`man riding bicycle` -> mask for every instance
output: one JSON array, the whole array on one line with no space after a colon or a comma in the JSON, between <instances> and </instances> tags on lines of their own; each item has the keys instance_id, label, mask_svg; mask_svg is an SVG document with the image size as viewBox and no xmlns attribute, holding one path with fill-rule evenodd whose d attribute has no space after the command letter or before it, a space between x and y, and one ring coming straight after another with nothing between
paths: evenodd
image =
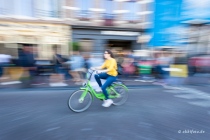
<instances>
[{"instance_id":1,"label":"man riding bicycle","mask_svg":"<svg viewBox=\"0 0 210 140\"><path fill-rule=\"evenodd\" d=\"M104 58L106 59L102 66L95 68L92 69L99 70L100 70L101 73L100 74L96 74L95 77L96 80L99 86L103 92L104 96L105 94L105 99L103 104L101 105L104 107L108 107L113 104L113 102L110 98L109 100L109 96L106 89L107 87L111 86L112 83L116 81L118 73L117 70L117 63L112 52L110 50L106 50L104 53ZM102 85L100 78L101 79L106 79L106 82Z\"/></svg>"}]
</instances>

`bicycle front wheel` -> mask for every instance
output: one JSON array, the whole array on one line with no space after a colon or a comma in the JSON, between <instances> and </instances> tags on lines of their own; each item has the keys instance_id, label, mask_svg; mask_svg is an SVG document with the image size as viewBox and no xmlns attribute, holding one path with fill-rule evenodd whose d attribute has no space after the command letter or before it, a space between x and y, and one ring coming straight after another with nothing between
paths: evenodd
<instances>
[{"instance_id":1,"label":"bicycle front wheel","mask_svg":"<svg viewBox=\"0 0 210 140\"><path fill-rule=\"evenodd\" d=\"M93 99L90 93L91 92L87 92L86 96L83 98L82 99L82 95L85 94L85 90L78 90L74 92L73 92L70 97L68 101L68 105L71 110L75 112L82 112L86 110L90 107L91 104Z\"/></svg>"},{"instance_id":2,"label":"bicycle front wheel","mask_svg":"<svg viewBox=\"0 0 210 140\"><path fill-rule=\"evenodd\" d=\"M116 98L111 99L113 100L113 104L116 105L121 105L125 103L127 101L128 97L128 92L126 88L121 85L115 85L113 86L114 90L119 94L116 96Z\"/></svg>"}]
</instances>

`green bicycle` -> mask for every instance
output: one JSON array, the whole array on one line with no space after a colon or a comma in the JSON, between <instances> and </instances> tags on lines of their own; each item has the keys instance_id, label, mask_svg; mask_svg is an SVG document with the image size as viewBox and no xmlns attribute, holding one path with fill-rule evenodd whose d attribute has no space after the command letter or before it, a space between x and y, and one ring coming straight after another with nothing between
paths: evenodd
<instances>
[{"instance_id":1,"label":"green bicycle","mask_svg":"<svg viewBox=\"0 0 210 140\"><path fill-rule=\"evenodd\" d=\"M91 85L90 80L95 70L93 70L89 69L86 75L87 80L80 89L72 93L68 101L68 105L71 110L75 112L82 112L88 109L93 101L94 97L98 98L96 99L104 100L105 98L104 94L102 92L98 93L93 89ZM114 82L111 86L107 88L107 91L109 95L109 98L113 100L114 103L113 104L117 106L120 105L124 104L127 101L128 97L128 89L123 83L119 82Z\"/></svg>"}]
</instances>

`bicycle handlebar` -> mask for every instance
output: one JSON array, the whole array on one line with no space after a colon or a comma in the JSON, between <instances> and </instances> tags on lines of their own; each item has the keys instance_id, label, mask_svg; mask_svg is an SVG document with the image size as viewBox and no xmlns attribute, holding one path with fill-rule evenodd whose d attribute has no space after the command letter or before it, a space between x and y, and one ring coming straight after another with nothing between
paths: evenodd
<instances>
[{"instance_id":1,"label":"bicycle handlebar","mask_svg":"<svg viewBox=\"0 0 210 140\"><path fill-rule=\"evenodd\" d=\"M94 71L92 72L91 73L91 74L96 71L97 75L99 73L98 70L90 68L90 70ZM90 73L90 72L89 71L89 73Z\"/></svg>"},{"instance_id":2,"label":"bicycle handlebar","mask_svg":"<svg viewBox=\"0 0 210 140\"><path fill-rule=\"evenodd\" d=\"M90 73L90 77L89 75L88 80L90 80L92 76L92 74L96 71L97 75L98 73L98 71L97 70L89 68L91 69L88 70L88 74L89 73ZM92 70L92 72L89 71L90 70Z\"/></svg>"}]
</instances>

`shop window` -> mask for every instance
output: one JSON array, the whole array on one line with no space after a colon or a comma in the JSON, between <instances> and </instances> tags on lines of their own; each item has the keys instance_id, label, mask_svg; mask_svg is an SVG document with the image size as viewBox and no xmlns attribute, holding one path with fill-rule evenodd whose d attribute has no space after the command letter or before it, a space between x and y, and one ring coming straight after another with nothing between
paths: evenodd
<instances>
[{"instance_id":1,"label":"shop window","mask_svg":"<svg viewBox=\"0 0 210 140\"><path fill-rule=\"evenodd\" d=\"M52 45L48 44L42 44L44 45L39 45L37 49L38 58L48 60L52 59L53 53L53 49Z\"/></svg>"},{"instance_id":2,"label":"shop window","mask_svg":"<svg viewBox=\"0 0 210 140\"><path fill-rule=\"evenodd\" d=\"M4 45L5 53L10 55L14 58L18 58L18 44L6 43Z\"/></svg>"},{"instance_id":3,"label":"shop window","mask_svg":"<svg viewBox=\"0 0 210 140\"><path fill-rule=\"evenodd\" d=\"M85 39L82 40L81 39L79 43L81 48L79 49L82 51L92 51L93 45L93 40Z\"/></svg>"},{"instance_id":4,"label":"shop window","mask_svg":"<svg viewBox=\"0 0 210 140\"><path fill-rule=\"evenodd\" d=\"M0 54L4 54L4 44L1 43L0 46Z\"/></svg>"},{"instance_id":5,"label":"shop window","mask_svg":"<svg viewBox=\"0 0 210 140\"><path fill-rule=\"evenodd\" d=\"M60 45L54 44L41 44L43 45L38 45L36 48L37 54L37 58L47 60L52 60L54 52L54 50L56 50L58 54L65 55L66 55L66 50L65 50L66 48Z\"/></svg>"}]
</instances>

